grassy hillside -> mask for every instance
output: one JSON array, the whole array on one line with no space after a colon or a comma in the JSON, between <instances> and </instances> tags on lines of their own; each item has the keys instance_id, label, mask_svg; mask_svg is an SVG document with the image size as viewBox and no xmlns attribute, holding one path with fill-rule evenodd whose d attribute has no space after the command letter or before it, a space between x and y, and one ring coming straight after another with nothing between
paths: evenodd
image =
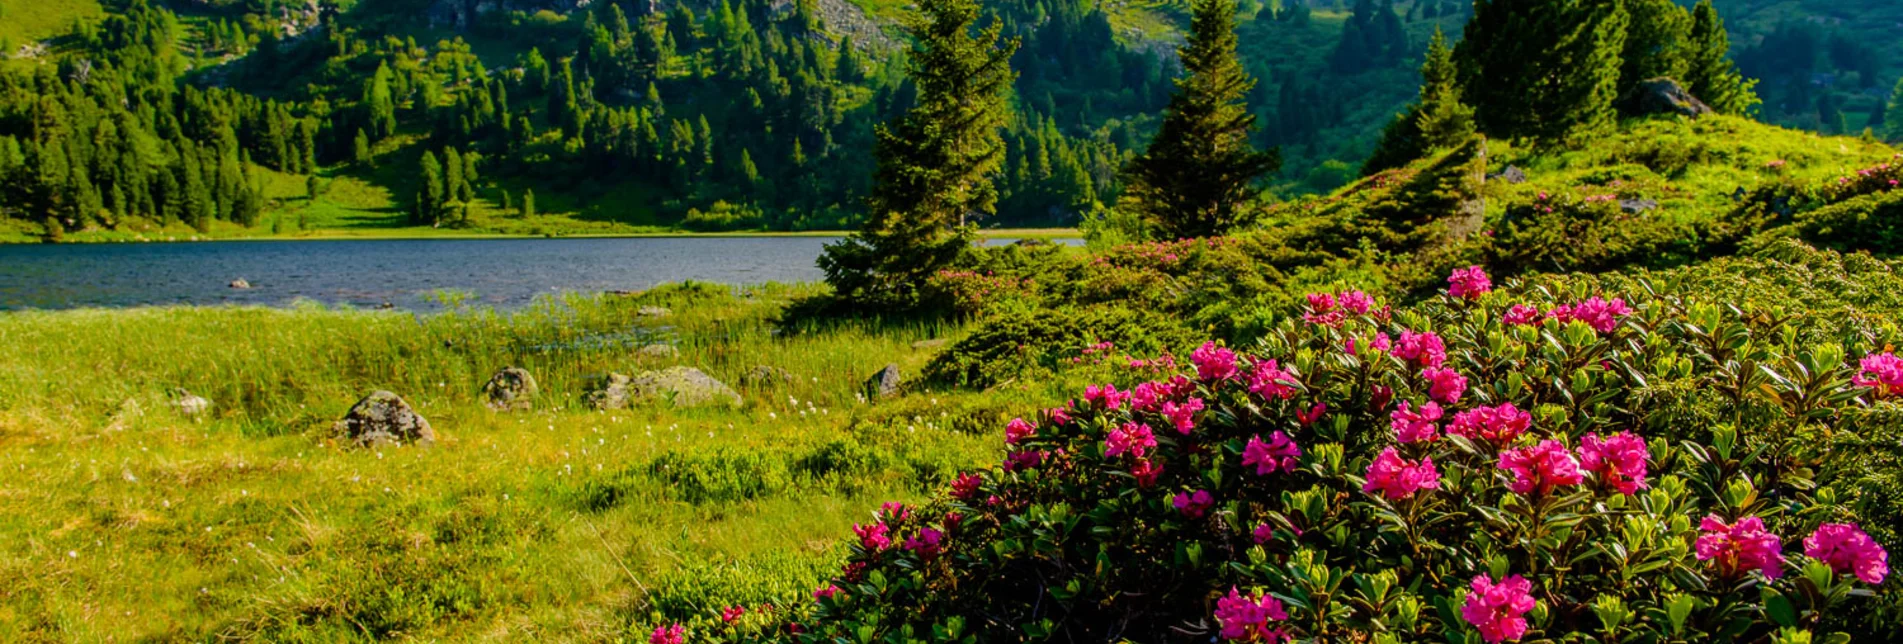
<instances>
[{"instance_id":1,"label":"grassy hillside","mask_svg":"<svg viewBox=\"0 0 1903 644\"><path fill-rule=\"evenodd\" d=\"M7 45L4 52L11 57L21 45L51 38L66 32L78 21L95 21L104 16L105 12L99 0L7 0L0 4L0 45Z\"/></svg>"}]
</instances>

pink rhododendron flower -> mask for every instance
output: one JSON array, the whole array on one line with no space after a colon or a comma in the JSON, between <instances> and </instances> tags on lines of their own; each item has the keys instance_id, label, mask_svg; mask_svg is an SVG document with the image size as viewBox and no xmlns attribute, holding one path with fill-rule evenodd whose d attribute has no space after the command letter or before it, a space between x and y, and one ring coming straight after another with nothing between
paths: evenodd
<instances>
[{"instance_id":1,"label":"pink rhododendron flower","mask_svg":"<svg viewBox=\"0 0 1903 644\"><path fill-rule=\"evenodd\" d=\"M1371 387L1369 409L1376 410L1384 409L1392 400L1393 396L1393 392L1392 388L1382 385L1376 385Z\"/></svg>"},{"instance_id":2,"label":"pink rhododendron flower","mask_svg":"<svg viewBox=\"0 0 1903 644\"><path fill-rule=\"evenodd\" d=\"M1852 379L1854 384L1874 389L1880 395L1894 395L1903 394L1903 359L1890 352L1869 354L1860 361L1858 373Z\"/></svg>"},{"instance_id":3,"label":"pink rhododendron flower","mask_svg":"<svg viewBox=\"0 0 1903 644\"><path fill-rule=\"evenodd\" d=\"M918 534L907 539L903 544L903 548L917 553L921 557L928 560L934 557L942 551L943 547L944 534L936 529L928 527L920 530Z\"/></svg>"},{"instance_id":4,"label":"pink rhododendron flower","mask_svg":"<svg viewBox=\"0 0 1903 644\"><path fill-rule=\"evenodd\" d=\"M1399 442L1408 443L1438 439L1438 427L1436 423L1442 416L1442 408L1433 402L1426 402L1417 410L1412 409L1410 403L1403 401L1398 409L1390 414L1391 424Z\"/></svg>"},{"instance_id":5,"label":"pink rhododendron flower","mask_svg":"<svg viewBox=\"0 0 1903 644\"><path fill-rule=\"evenodd\" d=\"M684 640L684 626L677 623L667 626L657 627L650 636L649 644L681 644Z\"/></svg>"},{"instance_id":6,"label":"pink rhododendron flower","mask_svg":"<svg viewBox=\"0 0 1903 644\"><path fill-rule=\"evenodd\" d=\"M1213 505L1213 496L1206 490L1198 490L1192 493L1180 493L1175 496L1172 501L1173 506L1183 515L1192 519L1202 518Z\"/></svg>"},{"instance_id":7,"label":"pink rhododendron flower","mask_svg":"<svg viewBox=\"0 0 1903 644\"><path fill-rule=\"evenodd\" d=\"M886 520L898 521L910 518L911 514L910 510L902 503L894 501L882 503L879 514Z\"/></svg>"},{"instance_id":8,"label":"pink rhododendron flower","mask_svg":"<svg viewBox=\"0 0 1903 644\"><path fill-rule=\"evenodd\" d=\"M736 605L722 609L720 617L725 624L732 624L745 615L746 611L745 607Z\"/></svg>"},{"instance_id":9,"label":"pink rhododendron flower","mask_svg":"<svg viewBox=\"0 0 1903 644\"><path fill-rule=\"evenodd\" d=\"M1432 367L1422 371L1422 377L1429 383L1429 395L1433 400L1446 404L1457 403L1464 393L1468 385L1467 379L1453 370L1445 368Z\"/></svg>"},{"instance_id":10,"label":"pink rhododendron flower","mask_svg":"<svg viewBox=\"0 0 1903 644\"><path fill-rule=\"evenodd\" d=\"M1254 363L1249 379L1249 391L1266 399L1287 399L1298 393L1295 387L1285 383L1299 382L1297 378L1291 371L1281 368L1276 360L1259 360Z\"/></svg>"},{"instance_id":11,"label":"pink rhododendron flower","mask_svg":"<svg viewBox=\"0 0 1903 644\"><path fill-rule=\"evenodd\" d=\"M1391 354L1419 367L1438 368L1445 362L1446 356L1444 341L1434 332L1417 333L1404 330L1394 344Z\"/></svg>"},{"instance_id":12,"label":"pink rhododendron flower","mask_svg":"<svg viewBox=\"0 0 1903 644\"><path fill-rule=\"evenodd\" d=\"M1085 400L1090 403L1102 406L1105 410L1118 410L1130 397L1130 393L1118 391L1114 385L1106 384L1101 386L1095 385L1086 385Z\"/></svg>"},{"instance_id":13,"label":"pink rhododendron flower","mask_svg":"<svg viewBox=\"0 0 1903 644\"><path fill-rule=\"evenodd\" d=\"M1259 545L1267 543L1273 539L1274 531L1271 525L1267 523L1260 524L1252 531L1251 536L1253 542Z\"/></svg>"},{"instance_id":14,"label":"pink rhododendron flower","mask_svg":"<svg viewBox=\"0 0 1903 644\"><path fill-rule=\"evenodd\" d=\"M1070 424L1071 420L1070 410L1066 407L1059 407L1046 410L1046 415L1054 426L1061 426Z\"/></svg>"},{"instance_id":15,"label":"pink rhododendron flower","mask_svg":"<svg viewBox=\"0 0 1903 644\"><path fill-rule=\"evenodd\" d=\"M1171 396L1173 392L1169 384L1158 382L1146 382L1137 385L1131 392L1130 400L1133 409L1140 412L1154 412L1158 410L1163 400Z\"/></svg>"},{"instance_id":16,"label":"pink rhododendron flower","mask_svg":"<svg viewBox=\"0 0 1903 644\"><path fill-rule=\"evenodd\" d=\"M1439 489L1440 475L1431 458L1424 458L1418 463L1401 458L1395 448L1389 446L1372 462L1367 473L1364 492L1378 492L1390 500L1408 499L1417 491L1425 489Z\"/></svg>"},{"instance_id":17,"label":"pink rhododendron flower","mask_svg":"<svg viewBox=\"0 0 1903 644\"><path fill-rule=\"evenodd\" d=\"M1157 446L1153 431L1146 425L1138 423L1127 423L1110 432L1105 441L1106 448L1105 457L1114 458L1127 453L1137 459L1143 459L1149 450Z\"/></svg>"},{"instance_id":18,"label":"pink rhododendron flower","mask_svg":"<svg viewBox=\"0 0 1903 644\"><path fill-rule=\"evenodd\" d=\"M1573 456L1559 441L1549 439L1531 447L1524 447L1505 451L1500 454L1497 464L1498 468L1513 473L1514 481L1508 486L1514 493L1546 495L1559 486L1579 485L1584 479Z\"/></svg>"},{"instance_id":19,"label":"pink rhododendron flower","mask_svg":"<svg viewBox=\"0 0 1903 644\"><path fill-rule=\"evenodd\" d=\"M1582 438L1579 452L1581 465L1588 471L1595 473L1600 481L1627 495L1648 487L1646 480L1649 451L1644 440L1629 431L1603 438L1596 434L1589 434Z\"/></svg>"},{"instance_id":20,"label":"pink rhododendron flower","mask_svg":"<svg viewBox=\"0 0 1903 644\"><path fill-rule=\"evenodd\" d=\"M1492 407L1481 407L1456 413L1447 430L1448 434L1467 438L1471 440L1486 440L1501 444L1511 443L1530 428L1531 415L1519 409L1510 402Z\"/></svg>"},{"instance_id":21,"label":"pink rhododendron flower","mask_svg":"<svg viewBox=\"0 0 1903 644\"><path fill-rule=\"evenodd\" d=\"M1457 298L1474 299L1488 292L1492 289L1491 281L1482 268L1478 265L1462 269L1456 269L1448 279L1450 296Z\"/></svg>"},{"instance_id":22,"label":"pink rhododendron flower","mask_svg":"<svg viewBox=\"0 0 1903 644\"><path fill-rule=\"evenodd\" d=\"M1344 310L1357 314L1367 314L1372 307L1374 302L1372 297L1359 290L1352 290L1341 293L1338 298L1338 303Z\"/></svg>"},{"instance_id":23,"label":"pink rhododendron flower","mask_svg":"<svg viewBox=\"0 0 1903 644\"><path fill-rule=\"evenodd\" d=\"M1281 431L1274 431L1266 443L1258 436L1252 436L1242 455L1242 467L1255 466L1257 475L1268 475L1278 471L1293 472L1302 453L1299 447L1288 435Z\"/></svg>"},{"instance_id":24,"label":"pink rhododendron flower","mask_svg":"<svg viewBox=\"0 0 1903 644\"><path fill-rule=\"evenodd\" d=\"M1305 427L1312 425L1323 417L1328 409L1327 403L1318 401L1306 411L1297 410L1296 415L1298 422Z\"/></svg>"},{"instance_id":25,"label":"pink rhododendron flower","mask_svg":"<svg viewBox=\"0 0 1903 644\"><path fill-rule=\"evenodd\" d=\"M1033 424L1021 418L1015 418L1006 425L1006 443L1014 445L1036 434L1036 429Z\"/></svg>"},{"instance_id":26,"label":"pink rhododendron flower","mask_svg":"<svg viewBox=\"0 0 1903 644\"><path fill-rule=\"evenodd\" d=\"M891 546L891 539L887 536L888 528L885 523L880 522L868 526L855 524L853 530L860 540L860 544L864 549L872 551L881 551Z\"/></svg>"},{"instance_id":27,"label":"pink rhododendron flower","mask_svg":"<svg viewBox=\"0 0 1903 644\"><path fill-rule=\"evenodd\" d=\"M1888 574L1887 552L1870 537L1854 524L1836 523L1826 523L1821 525L1808 537L1804 539L1804 553L1827 564L1839 574L1852 574L1865 583L1873 585L1881 584Z\"/></svg>"},{"instance_id":28,"label":"pink rhododendron flower","mask_svg":"<svg viewBox=\"0 0 1903 644\"><path fill-rule=\"evenodd\" d=\"M1531 595L1531 582L1518 575L1509 576L1496 583L1485 573L1472 578L1469 593L1461 611L1463 619L1477 628L1485 641L1491 644L1519 640L1527 632L1528 624L1523 615L1535 607L1536 601Z\"/></svg>"},{"instance_id":29,"label":"pink rhododendron flower","mask_svg":"<svg viewBox=\"0 0 1903 644\"><path fill-rule=\"evenodd\" d=\"M962 472L957 475L952 483L952 497L962 500L969 500L978 492L982 484L982 479L977 475L970 472Z\"/></svg>"},{"instance_id":30,"label":"pink rhododendron flower","mask_svg":"<svg viewBox=\"0 0 1903 644\"><path fill-rule=\"evenodd\" d=\"M1023 450L1007 452L1004 468L1008 471L1019 471L1039 467L1052 453L1041 450Z\"/></svg>"},{"instance_id":31,"label":"pink rhododendron flower","mask_svg":"<svg viewBox=\"0 0 1903 644\"><path fill-rule=\"evenodd\" d=\"M1387 334L1378 332L1363 343L1354 338L1350 338L1346 341L1345 350L1349 355L1359 355L1358 347L1364 345L1373 350L1386 352L1392 349L1392 341Z\"/></svg>"},{"instance_id":32,"label":"pink rhododendron flower","mask_svg":"<svg viewBox=\"0 0 1903 644\"><path fill-rule=\"evenodd\" d=\"M1718 515L1710 514L1702 520L1699 527L1703 534L1695 542L1696 557L1701 561L1713 561L1723 574L1727 575L1750 569L1759 569L1768 579L1776 579L1782 576L1781 541L1779 537L1766 531L1761 518L1754 516L1748 516L1734 523L1726 523Z\"/></svg>"},{"instance_id":33,"label":"pink rhododendron flower","mask_svg":"<svg viewBox=\"0 0 1903 644\"><path fill-rule=\"evenodd\" d=\"M1200 399L1193 398L1183 403L1167 402L1163 404L1161 413L1181 435L1188 435L1194 428L1194 415L1204 409L1204 402Z\"/></svg>"},{"instance_id":34,"label":"pink rhododendron flower","mask_svg":"<svg viewBox=\"0 0 1903 644\"><path fill-rule=\"evenodd\" d=\"M1204 381L1212 381L1228 379L1237 374L1237 356L1234 351L1219 346L1212 342L1207 342L1192 353L1191 357L1200 379Z\"/></svg>"},{"instance_id":35,"label":"pink rhododendron flower","mask_svg":"<svg viewBox=\"0 0 1903 644\"><path fill-rule=\"evenodd\" d=\"M1338 325L1345 317L1345 313L1337 307L1337 302L1333 294L1323 293L1311 293L1306 296L1308 304L1308 309L1303 315L1304 321L1314 325L1331 326Z\"/></svg>"},{"instance_id":36,"label":"pink rhododendron flower","mask_svg":"<svg viewBox=\"0 0 1903 644\"><path fill-rule=\"evenodd\" d=\"M1269 621L1287 621L1288 616L1282 604L1270 595L1243 596L1233 586L1231 591L1226 597L1219 599L1214 617L1220 626L1222 639L1234 641L1258 641L1268 643L1277 643L1290 639L1281 627L1270 628Z\"/></svg>"},{"instance_id":37,"label":"pink rhododendron flower","mask_svg":"<svg viewBox=\"0 0 1903 644\"><path fill-rule=\"evenodd\" d=\"M1575 304L1558 306L1548 314L1562 323L1578 320L1586 323L1601 333L1609 333L1615 329L1619 319L1629 315L1633 312L1622 299L1616 298L1608 301L1598 297L1593 297Z\"/></svg>"},{"instance_id":38,"label":"pink rhododendron flower","mask_svg":"<svg viewBox=\"0 0 1903 644\"><path fill-rule=\"evenodd\" d=\"M832 584L828 584L813 591L812 596L817 600L822 600L834 597L843 590Z\"/></svg>"},{"instance_id":39,"label":"pink rhododendron flower","mask_svg":"<svg viewBox=\"0 0 1903 644\"><path fill-rule=\"evenodd\" d=\"M1153 486L1164 469L1162 465L1152 460L1145 459L1139 461L1131 467L1131 474L1136 480L1140 488L1146 489Z\"/></svg>"},{"instance_id":40,"label":"pink rhododendron flower","mask_svg":"<svg viewBox=\"0 0 1903 644\"><path fill-rule=\"evenodd\" d=\"M1543 314L1535 307L1523 304L1515 304L1503 315L1503 323L1509 326L1524 325L1535 325L1541 321Z\"/></svg>"}]
</instances>

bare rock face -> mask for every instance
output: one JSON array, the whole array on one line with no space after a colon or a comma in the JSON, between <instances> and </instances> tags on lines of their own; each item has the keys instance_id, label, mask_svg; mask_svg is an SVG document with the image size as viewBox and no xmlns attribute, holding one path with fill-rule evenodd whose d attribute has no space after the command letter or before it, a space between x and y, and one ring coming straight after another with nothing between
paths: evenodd
<instances>
[{"instance_id":1,"label":"bare rock face","mask_svg":"<svg viewBox=\"0 0 1903 644\"><path fill-rule=\"evenodd\" d=\"M1713 113L1712 109L1690 93L1676 81L1669 78L1660 77L1642 81L1618 100L1619 111L1634 116L1661 114L1675 114L1692 118Z\"/></svg>"},{"instance_id":2,"label":"bare rock face","mask_svg":"<svg viewBox=\"0 0 1903 644\"><path fill-rule=\"evenodd\" d=\"M435 442L435 435L428 421L399 396L392 392L379 390L371 393L354 405L333 427L334 433L360 447L389 444L394 445L412 444L419 446L429 446Z\"/></svg>"},{"instance_id":3,"label":"bare rock face","mask_svg":"<svg viewBox=\"0 0 1903 644\"><path fill-rule=\"evenodd\" d=\"M537 384L531 374L522 368L507 366L496 372L482 388L486 406L495 411L528 410L534 405L532 401L537 391Z\"/></svg>"},{"instance_id":4,"label":"bare rock face","mask_svg":"<svg viewBox=\"0 0 1903 644\"><path fill-rule=\"evenodd\" d=\"M901 372L896 364L890 364L871 376L865 383L865 388L868 398L882 398L894 396L899 393L902 382Z\"/></svg>"}]
</instances>

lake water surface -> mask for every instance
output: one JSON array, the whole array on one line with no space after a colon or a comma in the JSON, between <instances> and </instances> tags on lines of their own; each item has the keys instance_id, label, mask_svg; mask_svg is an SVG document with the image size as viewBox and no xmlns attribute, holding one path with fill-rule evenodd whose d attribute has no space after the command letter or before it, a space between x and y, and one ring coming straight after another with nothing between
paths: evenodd
<instances>
[{"instance_id":1,"label":"lake water surface","mask_svg":"<svg viewBox=\"0 0 1903 644\"><path fill-rule=\"evenodd\" d=\"M470 292L478 303L502 307L523 306L539 295L568 291L591 292L644 289L663 283L689 280L736 284L822 280L814 261L833 237L712 237L678 238L258 241L122 244L0 245L0 310L186 304L201 305L234 304L285 305L299 298L363 307L436 308L427 295L445 289ZM227 286L235 279L245 279L253 288L236 290ZM1011 240L993 239L987 244L1004 244Z\"/></svg>"}]
</instances>

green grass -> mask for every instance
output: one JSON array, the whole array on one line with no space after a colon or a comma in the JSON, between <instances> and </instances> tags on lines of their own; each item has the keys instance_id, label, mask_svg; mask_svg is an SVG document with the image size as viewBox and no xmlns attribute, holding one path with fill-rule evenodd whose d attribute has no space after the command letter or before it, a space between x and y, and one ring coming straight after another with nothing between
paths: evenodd
<instances>
[{"instance_id":1,"label":"green grass","mask_svg":"<svg viewBox=\"0 0 1903 644\"><path fill-rule=\"evenodd\" d=\"M180 307L0 313L0 424L0 578L0 638L9 641L204 640L219 636L274 641L330 641L384 637L463 640L597 640L629 637L654 608L797 599L836 565L838 537L881 500L922 498L955 469L996 458L993 416L1030 409L1060 384L978 393L916 393L872 404L859 400L860 380L890 361L915 375L934 349L912 347L916 340L964 333L959 325L847 325L788 336L772 333L770 318L808 287L662 289L637 298L570 297L511 313L462 309L437 315L342 310ZM741 389L749 402L741 409L589 411L576 402L584 374L672 365L693 365ZM344 449L329 437L327 426L361 395L377 387L398 391L430 419L440 438L435 448ZM478 387L495 368L524 365L543 386L534 412L498 414L479 406ZM208 419L184 419L167 402L177 386L213 400ZM756 389L741 387L739 376L758 364L795 373L793 382ZM682 349L677 360L637 359L627 338L665 339ZM669 306L668 318L641 318L636 308Z\"/></svg>"},{"instance_id":2,"label":"green grass","mask_svg":"<svg viewBox=\"0 0 1903 644\"><path fill-rule=\"evenodd\" d=\"M98 0L4 0L0 5L0 41L10 45L7 54L11 55L24 43L47 39L65 33L78 21L93 21L104 17L105 12Z\"/></svg>"}]
</instances>

